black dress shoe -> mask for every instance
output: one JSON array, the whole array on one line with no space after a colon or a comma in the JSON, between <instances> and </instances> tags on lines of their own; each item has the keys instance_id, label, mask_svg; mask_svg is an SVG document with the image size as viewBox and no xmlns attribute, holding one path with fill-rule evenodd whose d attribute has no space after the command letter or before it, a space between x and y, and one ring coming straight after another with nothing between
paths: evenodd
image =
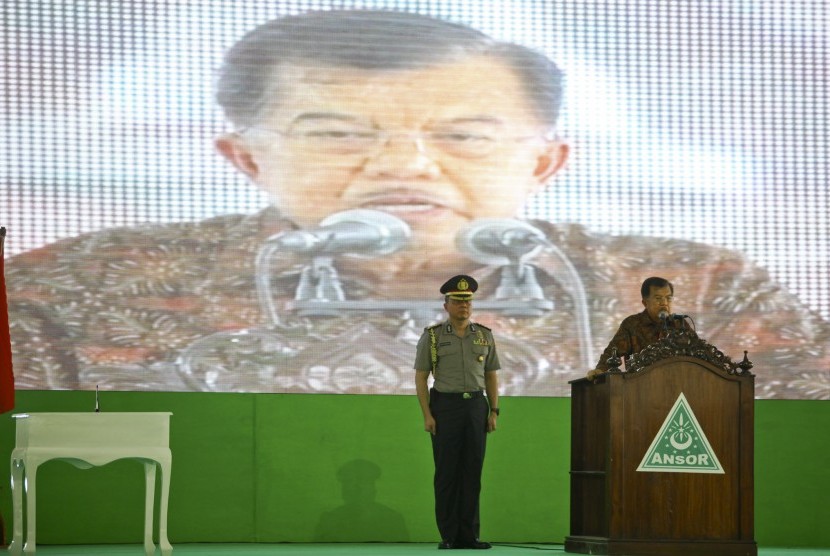
<instances>
[{"instance_id":1,"label":"black dress shoe","mask_svg":"<svg viewBox=\"0 0 830 556\"><path fill-rule=\"evenodd\" d=\"M476 539L474 540L463 544L455 545L459 548L476 549L491 549L492 547L491 543Z\"/></svg>"},{"instance_id":2,"label":"black dress shoe","mask_svg":"<svg viewBox=\"0 0 830 556\"><path fill-rule=\"evenodd\" d=\"M455 544L451 541L444 540L438 544L438 549L452 549L456 548Z\"/></svg>"}]
</instances>

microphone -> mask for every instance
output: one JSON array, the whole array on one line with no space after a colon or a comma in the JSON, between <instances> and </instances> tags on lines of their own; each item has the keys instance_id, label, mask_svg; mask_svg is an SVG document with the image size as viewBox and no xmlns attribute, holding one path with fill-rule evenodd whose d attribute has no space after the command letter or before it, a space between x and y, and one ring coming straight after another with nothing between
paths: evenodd
<instances>
[{"instance_id":1,"label":"microphone","mask_svg":"<svg viewBox=\"0 0 830 556\"><path fill-rule=\"evenodd\" d=\"M689 317L688 315L680 314L671 314L664 310L661 310L658 314L659 320L681 320Z\"/></svg>"},{"instance_id":2,"label":"microphone","mask_svg":"<svg viewBox=\"0 0 830 556\"><path fill-rule=\"evenodd\" d=\"M549 240L545 232L522 220L510 219L477 219L455 237L457 249L472 260L483 264L503 266L502 282L496 291L496 299L505 298L545 299L544 291L536 279L535 268L529 261L533 257L543 252L557 264L550 266L545 272L573 298L576 325L579 331L579 341L582 365L588 368L595 363L592 344L592 333L590 323L589 305L581 275L565 253Z\"/></svg>"},{"instance_id":3,"label":"microphone","mask_svg":"<svg viewBox=\"0 0 830 556\"><path fill-rule=\"evenodd\" d=\"M318 227L310 229L281 232L268 239L268 243L287 250L299 253L323 254L344 253L359 253L369 255L385 255L395 252L408 243L411 232L410 227L402 220L386 212L364 209L353 209L332 214L321 221Z\"/></svg>"},{"instance_id":4,"label":"microphone","mask_svg":"<svg viewBox=\"0 0 830 556\"><path fill-rule=\"evenodd\" d=\"M456 245L459 250L474 260L484 264L505 265L534 253L548 245L549 241L541 230L523 221L508 219L480 219L473 222L470 226L458 233L456 237Z\"/></svg>"}]
</instances>

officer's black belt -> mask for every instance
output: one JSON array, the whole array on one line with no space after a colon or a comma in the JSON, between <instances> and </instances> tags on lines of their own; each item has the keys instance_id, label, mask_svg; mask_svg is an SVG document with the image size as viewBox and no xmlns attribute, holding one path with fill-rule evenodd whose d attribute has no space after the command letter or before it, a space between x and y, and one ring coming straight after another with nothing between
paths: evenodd
<instances>
[{"instance_id":1,"label":"officer's black belt","mask_svg":"<svg viewBox=\"0 0 830 556\"><path fill-rule=\"evenodd\" d=\"M480 390L479 391L463 392L454 392L450 393L440 392L434 389L431 389L431 395L435 397L459 399L473 399L480 398L484 396L484 392Z\"/></svg>"}]
</instances>

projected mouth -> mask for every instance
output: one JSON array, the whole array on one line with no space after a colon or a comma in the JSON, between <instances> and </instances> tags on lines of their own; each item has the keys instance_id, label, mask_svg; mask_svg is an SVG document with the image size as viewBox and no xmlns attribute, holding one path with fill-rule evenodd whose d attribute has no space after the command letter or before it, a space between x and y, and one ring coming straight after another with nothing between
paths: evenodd
<instances>
[{"instance_id":1,"label":"projected mouth","mask_svg":"<svg viewBox=\"0 0 830 556\"><path fill-rule=\"evenodd\" d=\"M451 209L444 205L437 203L433 199L420 195L393 195L374 198L362 205L364 207L391 213L402 217L411 216L426 216L434 214L443 213Z\"/></svg>"},{"instance_id":2,"label":"projected mouth","mask_svg":"<svg viewBox=\"0 0 830 556\"><path fill-rule=\"evenodd\" d=\"M433 210L439 208L438 205L422 203L413 203L411 204L373 204L368 206L374 209L392 213L409 212L421 212Z\"/></svg>"}]
</instances>

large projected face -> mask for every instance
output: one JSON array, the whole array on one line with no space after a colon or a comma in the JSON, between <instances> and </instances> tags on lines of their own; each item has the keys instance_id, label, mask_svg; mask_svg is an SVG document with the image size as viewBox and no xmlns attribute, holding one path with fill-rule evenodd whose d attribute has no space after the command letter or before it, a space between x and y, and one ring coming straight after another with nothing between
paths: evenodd
<instances>
[{"instance_id":1,"label":"large projected face","mask_svg":"<svg viewBox=\"0 0 830 556\"><path fill-rule=\"evenodd\" d=\"M163 3L152 26L118 2L103 11L66 12L61 2L32 4L13 13L2 78L11 93L2 134L10 139L0 170L12 218L6 271L17 388L245 392L413 394L415 347L425 328L446 318L439 287L452 275L469 274L479 283L471 319L492 329L498 345L503 395L567 396L570 381L603 364L603 351L625 317L644 310L639 286L652 275L674 284L672 310L691 316L700 336L736 360L747 350L755 366L758 397L830 399L830 306L827 295L827 175L810 141L793 139L793 128L826 145L826 126L820 126L826 91L776 97L778 83L798 83L800 62L821 66L820 56L808 47L809 29L787 29L793 48L750 72L748 50L781 47L763 14L673 3L654 11L647 0L611 3L516 3L516 17L504 18L499 4L464 0L431 3L377 0L378 10L312 10L291 16L299 2ZM560 57L568 64L564 126L558 121L563 85ZM20 30L48 26L41 43ZM205 92L220 65L215 91Z\"/></svg>"},{"instance_id":2,"label":"large projected face","mask_svg":"<svg viewBox=\"0 0 830 556\"><path fill-rule=\"evenodd\" d=\"M363 208L383 211L401 218L410 226L413 236L407 247L408 254L420 258L454 256L463 265L455 246L456 234L476 218L515 218L531 194L539 189L565 160L565 146L546 138L550 132L535 118L519 78L504 63L479 57L417 70L380 72L341 68L291 67L280 70L279 81L285 84L281 100L268 110L260 125L219 140L220 150L271 197L287 217L303 227L312 227L338 211Z\"/></svg>"}]
</instances>

